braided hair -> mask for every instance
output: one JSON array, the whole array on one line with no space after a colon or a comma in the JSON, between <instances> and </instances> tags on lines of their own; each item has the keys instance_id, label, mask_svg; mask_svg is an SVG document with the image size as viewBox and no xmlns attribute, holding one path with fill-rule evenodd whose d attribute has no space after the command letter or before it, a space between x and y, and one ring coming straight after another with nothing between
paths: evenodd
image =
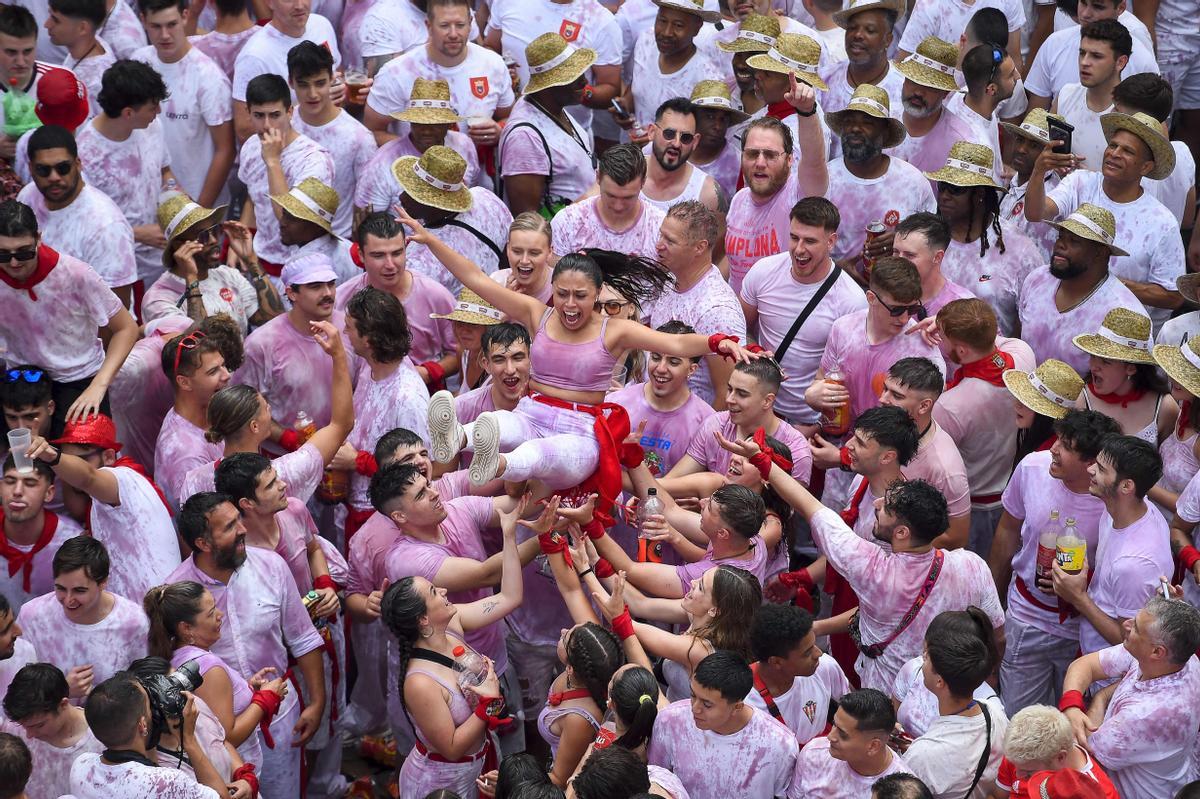
<instances>
[{"instance_id":1,"label":"braided hair","mask_svg":"<svg viewBox=\"0 0 1200 799\"><path fill-rule=\"evenodd\" d=\"M655 259L628 255L610 250L589 248L580 253L570 253L562 257L554 267L551 280L555 279L565 272L581 272L599 289L606 283L625 298L643 307L673 285L674 277L666 267Z\"/></svg>"},{"instance_id":2,"label":"braided hair","mask_svg":"<svg viewBox=\"0 0 1200 799\"><path fill-rule=\"evenodd\" d=\"M383 596L381 606L381 618L388 630L396 639L399 662L399 698L401 706L405 711L404 684L408 665L415 645L420 636L420 618L427 613L427 605L425 599L414 588L414 577L405 577L389 586Z\"/></svg>"},{"instance_id":3,"label":"braided hair","mask_svg":"<svg viewBox=\"0 0 1200 799\"><path fill-rule=\"evenodd\" d=\"M988 186L975 187L983 192L983 215L984 223L980 238L980 258L984 257L990 246L988 231L989 226L996 235L996 243L1002 255L1006 252L1000 220L1000 194L998 189ZM970 206L970 215L968 221L968 231L974 227L975 206L973 202Z\"/></svg>"},{"instance_id":4,"label":"braided hair","mask_svg":"<svg viewBox=\"0 0 1200 799\"><path fill-rule=\"evenodd\" d=\"M617 669L624 665L624 656L619 639L612 631L592 622L586 622L572 631L566 645L566 662L572 667L574 675L601 709L607 705L609 683Z\"/></svg>"}]
</instances>

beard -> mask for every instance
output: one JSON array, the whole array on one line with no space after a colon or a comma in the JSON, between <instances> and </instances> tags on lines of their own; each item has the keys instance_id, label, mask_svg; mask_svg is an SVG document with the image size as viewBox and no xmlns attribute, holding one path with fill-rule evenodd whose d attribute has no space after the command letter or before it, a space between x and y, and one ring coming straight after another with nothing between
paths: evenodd
<instances>
[{"instance_id":1,"label":"beard","mask_svg":"<svg viewBox=\"0 0 1200 799\"><path fill-rule=\"evenodd\" d=\"M840 139L844 160L851 163L864 163L882 154L883 147L875 142L857 136L849 137L844 136Z\"/></svg>"},{"instance_id":2,"label":"beard","mask_svg":"<svg viewBox=\"0 0 1200 799\"><path fill-rule=\"evenodd\" d=\"M907 98L903 98L903 104L904 112L914 118L919 119L924 119L934 115L937 111L939 107L923 105L923 100L921 105L915 105Z\"/></svg>"},{"instance_id":3,"label":"beard","mask_svg":"<svg viewBox=\"0 0 1200 799\"><path fill-rule=\"evenodd\" d=\"M216 566L222 569L238 569L245 561L247 556L244 549L239 549L245 542L245 534L238 536L234 543L228 549L222 549L214 550L213 555L214 562Z\"/></svg>"},{"instance_id":4,"label":"beard","mask_svg":"<svg viewBox=\"0 0 1200 799\"><path fill-rule=\"evenodd\" d=\"M659 165L665 172L672 172L677 171L688 163L688 159L684 157L680 149L680 154L673 163L666 160L666 153L669 147L664 147L660 149L657 144L652 144L652 154Z\"/></svg>"},{"instance_id":5,"label":"beard","mask_svg":"<svg viewBox=\"0 0 1200 799\"><path fill-rule=\"evenodd\" d=\"M1083 274L1086 270L1087 266L1082 264L1078 264L1068 260L1065 267L1058 267L1052 257L1049 267L1050 274L1055 278L1061 280L1074 278Z\"/></svg>"}]
</instances>

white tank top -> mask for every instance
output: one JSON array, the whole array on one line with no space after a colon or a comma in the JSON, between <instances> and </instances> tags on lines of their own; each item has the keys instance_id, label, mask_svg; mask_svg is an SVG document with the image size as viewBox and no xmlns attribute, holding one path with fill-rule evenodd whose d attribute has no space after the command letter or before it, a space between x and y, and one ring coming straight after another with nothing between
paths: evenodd
<instances>
[{"instance_id":1,"label":"white tank top","mask_svg":"<svg viewBox=\"0 0 1200 799\"><path fill-rule=\"evenodd\" d=\"M674 204L690 200L698 200L708 174L699 167L688 164L692 171L688 181L682 190L676 197L665 200L658 200L648 197L644 192L640 195L643 201L664 211L668 210Z\"/></svg>"}]
</instances>

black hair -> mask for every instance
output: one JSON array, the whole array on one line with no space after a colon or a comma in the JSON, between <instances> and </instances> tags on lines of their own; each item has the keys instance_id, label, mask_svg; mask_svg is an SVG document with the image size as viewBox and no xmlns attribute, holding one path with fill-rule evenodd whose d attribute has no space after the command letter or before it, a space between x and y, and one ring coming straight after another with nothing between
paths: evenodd
<instances>
[{"instance_id":1,"label":"black hair","mask_svg":"<svg viewBox=\"0 0 1200 799\"><path fill-rule=\"evenodd\" d=\"M56 476L52 468L45 462L39 459L33 459L30 467L35 471L37 475L49 484L55 484ZM6 455L3 462L3 473L16 469L15 459L10 451Z\"/></svg>"},{"instance_id":2,"label":"black hair","mask_svg":"<svg viewBox=\"0 0 1200 799\"><path fill-rule=\"evenodd\" d=\"M365 247L368 235L385 240L404 235L403 226L398 222L392 213L386 212L373 212L364 217L354 232L354 239L361 249Z\"/></svg>"},{"instance_id":3,"label":"black hair","mask_svg":"<svg viewBox=\"0 0 1200 799\"><path fill-rule=\"evenodd\" d=\"M726 650L717 650L700 661L693 673L693 679L701 686L718 692L722 698L728 702L741 702L753 687L753 677L750 667L745 658L734 652Z\"/></svg>"},{"instance_id":4,"label":"black hair","mask_svg":"<svg viewBox=\"0 0 1200 799\"><path fill-rule=\"evenodd\" d=\"M1134 482L1136 495L1140 500L1161 479L1163 468L1162 459L1156 447L1144 440L1135 436L1125 435L1111 435L1104 440L1098 457L1102 456L1110 462L1116 474L1117 481L1130 480Z\"/></svg>"},{"instance_id":5,"label":"black hair","mask_svg":"<svg viewBox=\"0 0 1200 799\"><path fill-rule=\"evenodd\" d=\"M31 161L36 153L43 150L66 149L71 158L78 158L78 149L74 134L62 126L54 125L44 125L33 130L27 143L27 156Z\"/></svg>"},{"instance_id":6,"label":"black hair","mask_svg":"<svg viewBox=\"0 0 1200 799\"><path fill-rule=\"evenodd\" d=\"M602 249L588 248L581 253L569 253L557 261L552 272L552 281L565 272L579 272L586 276L598 290L606 283L626 299L643 306L663 293L675 281L672 273L663 265L656 260Z\"/></svg>"},{"instance_id":7,"label":"black hair","mask_svg":"<svg viewBox=\"0 0 1200 799\"><path fill-rule=\"evenodd\" d=\"M285 110L289 110L291 106L291 90L284 78L276 74L268 73L257 76L249 81L246 88L246 103L248 108L267 105L280 102Z\"/></svg>"},{"instance_id":8,"label":"black hair","mask_svg":"<svg viewBox=\"0 0 1200 799\"><path fill-rule=\"evenodd\" d=\"M1054 421L1053 428L1060 441L1086 461L1094 461L1101 449L1105 439L1111 435L1119 435L1121 431L1119 424L1110 417L1098 411L1090 410L1070 409L1063 418Z\"/></svg>"},{"instance_id":9,"label":"black hair","mask_svg":"<svg viewBox=\"0 0 1200 799\"><path fill-rule=\"evenodd\" d=\"M767 393L778 393L783 381L783 374L779 364L772 358L764 357L749 361L740 361L735 364L734 371L747 374L753 377L765 388Z\"/></svg>"},{"instance_id":10,"label":"black hair","mask_svg":"<svg viewBox=\"0 0 1200 799\"><path fill-rule=\"evenodd\" d=\"M892 773L878 780L872 785L872 799L933 799L933 795L928 787L916 776L906 773Z\"/></svg>"},{"instance_id":11,"label":"black hair","mask_svg":"<svg viewBox=\"0 0 1200 799\"><path fill-rule=\"evenodd\" d=\"M384 515L389 514L391 503L401 497L418 478L425 475L418 466L411 464L391 463L380 467L370 480L369 495L372 507L378 512Z\"/></svg>"},{"instance_id":12,"label":"black hair","mask_svg":"<svg viewBox=\"0 0 1200 799\"><path fill-rule=\"evenodd\" d=\"M638 793L650 791L650 782L646 762L629 750L618 746L612 746L595 750L583 764L571 783L578 799L628 799Z\"/></svg>"},{"instance_id":13,"label":"black hair","mask_svg":"<svg viewBox=\"0 0 1200 799\"><path fill-rule=\"evenodd\" d=\"M1169 391L1169 385L1166 379L1155 364L1135 363L1137 364L1125 364L1134 366L1134 371L1129 376L1130 384L1135 391L1159 395L1166 395ZM1085 379L1085 383L1091 384L1093 379L1090 370Z\"/></svg>"},{"instance_id":14,"label":"black hair","mask_svg":"<svg viewBox=\"0 0 1200 799\"><path fill-rule=\"evenodd\" d=\"M52 382L48 373L42 367L23 363L9 370L23 373L15 380L11 381L6 378L0 381L0 406L14 410L45 405L52 399ZM37 381L29 382L23 378L25 374L41 373ZM0 219L5 210L4 205L0 205Z\"/></svg>"},{"instance_id":15,"label":"black hair","mask_svg":"<svg viewBox=\"0 0 1200 799\"><path fill-rule=\"evenodd\" d=\"M979 242L981 258L985 256L987 251L992 246L989 237L989 228L995 236L996 245L1002 255L1007 252L1003 236L1003 230L1000 223L1000 190L990 186L976 186L972 191L978 190L982 193L983 205L982 214L983 222ZM968 230L972 229L975 222L976 207L973 201L969 207Z\"/></svg>"},{"instance_id":16,"label":"black hair","mask_svg":"<svg viewBox=\"0 0 1200 799\"><path fill-rule=\"evenodd\" d=\"M994 53L998 50L1002 53L1001 64L1006 56L1003 45L984 43L971 48L964 57L961 68L965 77L969 95L979 95L984 91L989 83L994 82L995 75L998 67L994 60Z\"/></svg>"},{"instance_id":17,"label":"black hair","mask_svg":"<svg viewBox=\"0 0 1200 799\"><path fill-rule=\"evenodd\" d=\"M538 762L537 758L526 752L518 752L506 756L500 761L495 789L495 799L511 799L513 792L518 788L527 783L545 783L550 781L545 768Z\"/></svg>"},{"instance_id":18,"label":"black hair","mask_svg":"<svg viewBox=\"0 0 1200 799\"><path fill-rule=\"evenodd\" d=\"M52 559L52 573L55 578L78 569L83 569L85 576L94 582L101 583L108 579L110 571L110 558L104 544L89 535L79 535L66 540L59 548Z\"/></svg>"},{"instance_id":19,"label":"black hair","mask_svg":"<svg viewBox=\"0 0 1200 799\"><path fill-rule=\"evenodd\" d=\"M919 435L914 421L904 409L894 406L877 406L864 412L856 418L853 429L872 439L884 447L894 449L897 454L897 461L900 466L907 465L916 454L919 447Z\"/></svg>"},{"instance_id":20,"label":"black hair","mask_svg":"<svg viewBox=\"0 0 1200 799\"><path fill-rule=\"evenodd\" d=\"M202 337L193 336L192 333L182 333L169 339L163 348L160 357L160 366L175 390L176 385L175 378L181 375L191 377L199 369L204 355L215 352L223 354L221 343L215 337L211 338L206 334ZM189 342L192 346L186 346L184 342ZM228 370L234 368L227 365Z\"/></svg>"},{"instance_id":21,"label":"black hair","mask_svg":"<svg viewBox=\"0 0 1200 799\"><path fill-rule=\"evenodd\" d=\"M125 108L138 108L151 103L160 103L168 98L169 92L160 74L152 67L141 61L129 59L121 59L112 64L103 74L101 89L97 96L97 101L106 116L110 118L117 118Z\"/></svg>"},{"instance_id":22,"label":"black hair","mask_svg":"<svg viewBox=\"0 0 1200 799\"><path fill-rule=\"evenodd\" d=\"M624 664L625 660L620 641L612 631L593 622L585 622L571 632L565 646L567 663L573 670L577 681L588 690L590 696L602 710L606 707L608 696L608 684L616 670Z\"/></svg>"},{"instance_id":23,"label":"black hair","mask_svg":"<svg viewBox=\"0 0 1200 799\"><path fill-rule=\"evenodd\" d=\"M532 341L529 332L523 325L513 322L502 322L498 324L486 326L481 336L481 352L485 354L489 352L490 348L493 344L498 345L503 349L507 349L516 344L523 343L527 349L531 347Z\"/></svg>"},{"instance_id":24,"label":"black hair","mask_svg":"<svg viewBox=\"0 0 1200 799\"><path fill-rule=\"evenodd\" d=\"M422 799L461 799L460 795L454 791L447 788L440 788L426 794Z\"/></svg>"},{"instance_id":25,"label":"black hair","mask_svg":"<svg viewBox=\"0 0 1200 799\"><path fill-rule=\"evenodd\" d=\"M672 97L660 104L655 113L655 122L659 124L666 112L674 112L683 115L695 115L695 108L690 99L685 97Z\"/></svg>"},{"instance_id":26,"label":"black hair","mask_svg":"<svg viewBox=\"0 0 1200 799\"><path fill-rule=\"evenodd\" d=\"M968 699L991 673L998 660L998 654L993 637L993 626L986 613L976 606L970 606L963 610L943 611L932 620L925 634L925 642L933 670L946 684L953 696Z\"/></svg>"},{"instance_id":27,"label":"black hair","mask_svg":"<svg viewBox=\"0 0 1200 799\"><path fill-rule=\"evenodd\" d=\"M827 199L819 196L810 196L797 201L789 213L789 219L811 227L820 227L827 233L835 233L840 225L841 216L837 206Z\"/></svg>"},{"instance_id":28,"label":"black hair","mask_svg":"<svg viewBox=\"0 0 1200 799\"><path fill-rule=\"evenodd\" d=\"M91 23L95 34L103 26L107 13L106 5L104 0L49 0L49 8L56 13L76 19L81 19Z\"/></svg>"},{"instance_id":29,"label":"black hair","mask_svg":"<svg viewBox=\"0 0 1200 799\"><path fill-rule=\"evenodd\" d=\"M27 745L20 737L9 733L0 733L0 799L15 799L24 795L25 788L32 773L32 757Z\"/></svg>"},{"instance_id":30,"label":"black hair","mask_svg":"<svg viewBox=\"0 0 1200 799\"><path fill-rule=\"evenodd\" d=\"M1132 52L1133 41L1129 31L1124 24L1114 18L1098 20L1088 23L1081 28L1080 38L1108 42L1113 51L1115 57L1129 57Z\"/></svg>"},{"instance_id":31,"label":"black hair","mask_svg":"<svg viewBox=\"0 0 1200 799\"><path fill-rule=\"evenodd\" d=\"M12 611L12 607L10 602L4 594L0 592L0 616L8 613Z\"/></svg>"},{"instance_id":32,"label":"black hair","mask_svg":"<svg viewBox=\"0 0 1200 799\"><path fill-rule=\"evenodd\" d=\"M136 734L138 721L147 715L147 701L137 677L129 671L120 671L94 688L86 698L84 706L86 721L94 736L109 749L127 744Z\"/></svg>"},{"instance_id":33,"label":"black hair","mask_svg":"<svg viewBox=\"0 0 1200 799\"><path fill-rule=\"evenodd\" d=\"M613 743L628 749L635 749L648 742L657 716L660 688L654 673L643 666L635 665L620 674L613 680L609 698L617 717L626 727L626 731Z\"/></svg>"},{"instance_id":34,"label":"black hair","mask_svg":"<svg viewBox=\"0 0 1200 799\"><path fill-rule=\"evenodd\" d=\"M424 442L418 434L406 428L394 428L379 438L374 448L373 455L380 470L391 463L395 453L400 447L424 446Z\"/></svg>"},{"instance_id":35,"label":"black hair","mask_svg":"<svg viewBox=\"0 0 1200 799\"><path fill-rule=\"evenodd\" d=\"M563 791L548 780L544 783L525 783L515 789L510 796L510 799L564 799L565 795Z\"/></svg>"},{"instance_id":36,"label":"black hair","mask_svg":"<svg viewBox=\"0 0 1200 799\"><path fill-rule=\"evenodd\" d=\"M189 4L188 0L138 0L137 5L140 12L143 17L171 8L176 8L180 11L181 15L185 14Z\"/></svg>"},{"instance_id":37,"label":"black hair","mask_svg":"<svg viewBox=\"0 0 1200 799\"><path fill-rule=\"evenodd\" d=\"M129 665L128 671L137 677L142 679L155 676L164 676L169 673L171 666L170 660L160 656L150 655L133 660Z\"/></svg>"},{"instance_id":38,"label":"black hair","mask_svg":"<svg viewBox=\"0 0 1200 799\"><path fill-rule=\"evenodd\" d=\"M848 692L837 700L838 707L857 722L858 731L876 733L888 737L894 728L896 720L895 710L890 698L878 690L867 688Z\"/></svg>"},{"instance_id":39,"label":"black hair","mask_svg":"<svg viewBox=\"0 0 1200 799\"><path fill-rule=\"evenodd\" d=\"M334 69L334 60L329 49L313 42L305 40L296 45L289 50L287 56L287 64L288 80L293 81L318 76L323 72L328 72L331 77Z\"/></svg>"},{"instance_id":40,"label":"black hair","mask_svg":"<svg viewBox=\"0 0 1200 799\"><path fill-rule=\"evenodd\" d=\"M750 646L755 660L764 663L772 656L786 658L812 630L813 618L809 612L796 606L766 603L755 612L750 631Z\"/></svg>"},{"instance_id":41,"label":"black hair","mask_svg":"<svg viewBox=\"0 0 1200 799\"><path fill-rule=\"evenodd\" d=\"M924 480L896 481L890 485L884 497L884 508L897 519L898 523L907 526L918 545L928 544L946 531L949 525L949 515L945 497L939 490Z\"/></svg>"},{"instance_id":42,"label":"black hair","mask_svg":"<svg viewBox=\"0 0 1200 799\"><path fill-rule=\"evenodd\" d=\"M659 332L675 335L686 334L694 334L696 331L694 327L684 322L677 320L671 320L655 328ZM702 360L703 356L696 356L688 359L693 363L698 363Z\"/></svg>"},{"instance_id":43,"label":"black hair","mask_svg":"<svg viewBox=\"0 0 1200 799\"><path fill-rule=\"evenodd\" d=\"M734 484L726 484L712 493L711 499L717 503L717 510L720 517L730 530L746 539L750 539L759 534L766 515L765 505L762 497L747 487Z\"/></svg>"},{"instance_id":44,"label":"black hair","mask_svg":"<svg viewBox=\"0 0 1200 799\"><path fill-rule=\"evenodd\" d=\"M168 658L175 649L177 627L181 623L193 623L200 611L200 603L206 589L200 583L188 580L154 587L147 592L143 599L143 609L149 621L148 638L148 654Z\"/></svg>"},{"instance_id":45,"label":"black hair","mask_svg":"<svg viewBox=\"0 0 1200 799\"><path fill-rule=\"evenodd\" d=\"M773 132L780 136L784 155L793 155L795 144L791 129L780 120L770 116L764 116L753 119L746 128L742 142L748 141L749 132L756 129L761 129Z\"/></svg>"},{"instance_id":46,"label":"black hair","mask_svg":"<svg viewBox=\"0 0 1200 799\"><path fill-rule=\"evenodd\" d=\"M180 536L191 549L195 550L197 541L211 538L208 516L214 509L225 503L236 504L229 496L216 492L198 492L187 499L181 506L177 519L177 526Z\"/></svg>"},{"instance_id":47,"label":"black hair","mask_svg":"<svg viewBox=\"0 0 1200 799\"><path fill-rule=\"evenodd\" d=\"M215 491L227 495L239 509L241 500L256 501L259 478L265 472L272 468L271 460L256 452L239 452L222 458L217 465L215 472Z\"/></svg>"},{"instance_id":48,"label":"black hair","mask_svg":"<svg viewBox=\"0 0 1200 799\"><path fill-rule=\"evenodd\" d=\"M346 316L353 319L358 335L366 341L372 358L381 363L393 363L403 360L409 353L412 341L405 311L401 302L392 294L367 286L355 293L348 302L345 309Z\"/></svg>"},{"instance_id":49,"label":"black hair","mask_svg":"<svg viewBox=\"0 0 1200 799\"><path fill-rule=\"evenodd\" d=\"M977 42L984 44L994 45L1004 49L1007 44L1009 29L1007 16L1000 9L988 7L976 11L969 20L965 28L969 36Z\"/></svg>"},{"instance_id":50,"label":"black hair","mask_svg":"<svg viewBox=\"0 0 1200 799\"><path fill-rule=\"evenodd\" d=\"M16 200L8 200L0 203L0 235L8 237L18 237L28 235L36 238L39 234L39 228L36 217L29 206ZM30 142L38 132L46 129L46 127L36 128L34 135L30 137Z\"/></svg>"},{"instance_id":51,"label":"black hair","mask_svg":"<svg viewBox=\"0 0 1200 799\"><path fill-rule=\"evenodd\" d=\"M13 721L19 723L38 714L56 714L63 700L69 697L69 685L63 672L53 664L45 662L35 662L23 666L12 679L3 700L4 714Z\"/></svg>"},{"instance_id":52,"label":"black hair","mask_svg":"<svg viewBox=\"0 0 1200 799\"><path fill-rule=\"evenodd\" d=\"M215 0L215 7L218 17L223 15L228 16L238 15L248 10L245 0Z\"/></svg>"},{"instance_id":53,"label":"black hair","mask_svg":"<svg viewBox=\"0 0 1200 799\"><path fill-rule=\"evenodd\" d=\"M39 27L37 21L29 10L17 5L3 4L0 8L0 33L19 39L30 38L37 39Z\"/></svg>"},{"instance_id":54,"label":"black hair","mask_svg":"<svg viewBox=\"0 0 1200 799\"><path fill-rule=\"evenodd\" d=\"M775 488L768 482L764 482L761 494L767 514L773 514L778 517L783 530L783 541L790 553L793 542L794 532L789 523L794 511L791 505L779 495ZM765 436L765 441L772 451L791 461L794 456L790 446L771 436Z\"/></svg>"},{"instance_id":55,"label":"black hair","mask_svg":"<svg viewBox=\"0 0 1200 799\"><path fill-rule=\"evenodd\" d=\"M420 636L420 620L427 612L427 604L425 598L415 590L413 577L405 577L389 585L382 598L380 617L387 629L396 640L399 666L397 672L399 700L401 707L407 716L404 688L409 663L416 643Z\"/></svg>"},{"instance_id":56,"label":"black hair","mask_svg":"<svg viewBox=\"0 0 1200 799\"><path fill-rule=\"evenodd\" d=\"M1173 89L1170 83L1157 74L1149 73L1141 73L1124 78L1114 89L1112 96L1114 102L1133 111L1146 113L1163 123L1170 118L1173 107Z\"/></svg>"},{"instance_id":57,"label":"black hair","mask_svg":"<svg viewBox=\"0 0 1200 799\"><path fill-rule=\"evenodd\" d=\"M899 222L895 229L895 237L906 236L917 233L923 236L930 247L935 250L943 250L947 249L951 240L951 233L949 225L943 217L938 214L927 212L917 212L907 216Z\"/></svg>"},{"instance_id":58,"label":"black hair","mask_svg":"<svg viewBox=\"0 0 1200 799\"><path fill-rule=\"evenodd\" d=\"M932 395L936 398L940 396L944 388L945 381L941 371L929 358L918 356L911 356L896 360L888 370L888 376L899 382L902 387L923 393Z\"/></svg>"},{"instance_id":59,"label":"black hair","mask_svg":"<svg viewBox=\"0 0 1200 799\"><path fill-rule=\"evenodd\" d=\"M630 143L611 146L598 157L597 179L607 175L616 185L623 186L640 179L644 180L647 168L646 159L640 148Z\"/></svg>"}]
</instances>

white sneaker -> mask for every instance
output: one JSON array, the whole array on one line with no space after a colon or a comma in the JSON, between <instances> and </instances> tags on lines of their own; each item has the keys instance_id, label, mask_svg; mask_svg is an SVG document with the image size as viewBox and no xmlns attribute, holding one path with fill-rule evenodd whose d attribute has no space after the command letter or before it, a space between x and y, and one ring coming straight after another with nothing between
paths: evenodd
<instances>
[{"instance_id":1,"label":"white sneaker","mask_svg":"<svg viewBox=\"0 0 1200 799\"><path fill-rule=\"evenodd\" d=\"M457 418L453 396L449 391L439 390L429 400L427 421L431 442L431 458L438 463L448 463L458 454L464 442L463 428Z\"/></svg>"},{"instance_id":2,"label":"white sneaker","mask_svg":"<svg viewBox=\"0 0 1200 799\"><path fill-rule=\"evenodd\" d=\"M499 467L499 458L500 434L499 425L493 413L486 412L477 417L473 430L473 454L469 470L469 479L472 484L478 486L483 485L496 478Z\"/></svg>"}]
</instances>

